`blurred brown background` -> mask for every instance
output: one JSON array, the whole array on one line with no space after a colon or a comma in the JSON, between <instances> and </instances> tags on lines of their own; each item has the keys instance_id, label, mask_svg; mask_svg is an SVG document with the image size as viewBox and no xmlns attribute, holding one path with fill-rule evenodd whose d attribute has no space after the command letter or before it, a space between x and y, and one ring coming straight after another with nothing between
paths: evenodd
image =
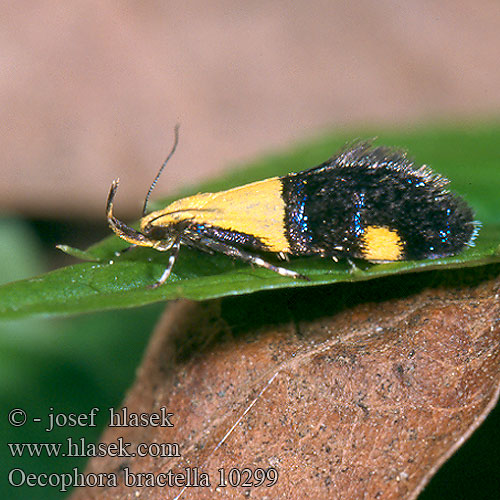
<instances>
[{"instance_id":1,"label":"blurred brown background","mask_svg":"<svg viewBox=\"0 0 500 500\"><path fill-rule=\"evenodd\" d=\"M148 185L171 146L174 124L181 122L181 144L155 195L173 193L179 186L196 182L243 160L306 138L327 127L362 124L411 124L420 121L496 116L500 110L500 3L495 0L392 1L261 1L175 2L171 1L121 2L80 1L44 2L22 0L0 4L1 55L0 108L2 167L1 208L41 218L73 216L103 218L104 202L111 179L121 176L122 182L118 211L121 217L138 217Z\"/></svg>"}]
</instances>

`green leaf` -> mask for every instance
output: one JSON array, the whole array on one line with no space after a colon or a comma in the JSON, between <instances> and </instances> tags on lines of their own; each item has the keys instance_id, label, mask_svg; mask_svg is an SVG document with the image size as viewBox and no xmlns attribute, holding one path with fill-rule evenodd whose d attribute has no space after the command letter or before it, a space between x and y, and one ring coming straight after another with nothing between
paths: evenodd
<instances>
[{"instance_id":1,"label":"green leaf","mask_svg":"<svg viewBox=\"0 0 500 500\"><path fill-rule=\"evenodd\" d=\"M62 244L59 244L55 247L67 254L81 260L90 261L98 261L99 259L95 256L94 256L90 250L83 250L66 245Z\"/></svg>"},{"instance_id":2,"label":"green leaf","mask_svg":"<svg viewBox=\"0 0 500 500\"><path fill-rule=\"evenodd\" d=\"M33 314L69 314L108 309L138 306L158 301L183 297L198 300L279 288L328 284L343 281L359 281L400 273L483 265L500 261L500 125L484 124L458 127L439 127L395 133L379 133L376 143L406 148L417 162L430 164L433 169L451 180L450 189L463 195L476 210L477 218L483 225L475 246L456 256L437 260L412 261L373 265L365 262L357 262L354 269L348 263L316 258L294 259L286 266L309 277L311 281L285 278L264 269L251 267L221 255L208 255L183 247L168 282L156 289L149 288L161 275L168 259L166 255L151 249L136 249L117 258L115 252L126 247L126 243L113 235L83 252L63 245L64 250L74 256L98 261L80 263L33 278L0 286L0 317L9 318L27 316ZM374 131L358 132L350 134L328 136L284 154L270 156L248 168L192 190L192 192L215 191L276 175L305 169L326 160L346 142L356 137L374 137ZM166 201L156 204L156 208L163 206Z\"/></svg>"}]
</instances>

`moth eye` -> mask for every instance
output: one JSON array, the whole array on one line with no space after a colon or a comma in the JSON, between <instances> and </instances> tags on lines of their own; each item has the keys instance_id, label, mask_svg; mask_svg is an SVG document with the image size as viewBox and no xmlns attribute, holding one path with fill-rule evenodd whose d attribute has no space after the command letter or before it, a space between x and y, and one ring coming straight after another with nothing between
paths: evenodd
<instances>
[{"instance_id":1,"label":"moth eye","mask_svg":"<svg viewBox=\"0 0 500 500\"><path fill-rule=\"evenodd\" d=\"M147 234L150 239L155 240L161 240L166 239L170 236L170 232L167 228L158 226L150 226L146 231Z\"/></svg>"}]
</instances>

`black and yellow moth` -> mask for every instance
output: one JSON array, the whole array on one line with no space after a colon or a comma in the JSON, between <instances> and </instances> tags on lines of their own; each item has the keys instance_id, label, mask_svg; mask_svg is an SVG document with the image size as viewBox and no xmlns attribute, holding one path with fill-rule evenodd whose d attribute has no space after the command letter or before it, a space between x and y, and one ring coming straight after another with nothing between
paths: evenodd
<instances>
[{"instance_id":1,"label":"black and yellow moth","mask_svg":"<svg viewBox=\"0 0 500 500\"><path fill-rule=\"evenodd\" d=\"M148 198L177 143L177 132L175 145L156 177L146 197L139 232L113 216L113 204L119 181L113 181L108 197L106 211L109 225L118 236L135 246L151 247L160 251L170 251L170 256L165 271L153 287L163 284L169 277L182 244L210 253L220 253L270 270L291 278L307 278L292 270L269 263L260 256L265 252L275 253L281 259L301 256L316 256L334 259L363 259L373 263L407 260L434 259L454 255L473 244L479 228L473 212L463 199L444 188L448 181L425 166L416 168L404 151L385 147L374 147L371 142L357 142L345 148L319 166L300 172L267 179L217 193L201 193L178 200L162 209L146 214Z\"/></svg>"}]
</instances>

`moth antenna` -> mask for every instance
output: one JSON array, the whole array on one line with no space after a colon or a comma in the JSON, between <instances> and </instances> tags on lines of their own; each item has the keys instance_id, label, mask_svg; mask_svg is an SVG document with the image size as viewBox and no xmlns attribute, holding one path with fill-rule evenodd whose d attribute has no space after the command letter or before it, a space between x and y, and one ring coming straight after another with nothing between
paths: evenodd
<instances>
[{"instance_id":1,"label":"moth antenna","mask_svg":"<svg viewBox=\"0 0 500 500\"><path fill-rule=\"evenodd\" d=\"M174 153L178 144L179 132L180 124L176 124L174 131L174 143L172 148L170 152L159 170L150 187L145 198L142 214L143 218L146 214L147 210L147 205L149 198L161 175L169 160L170 160Z\"/></svg>"}]
</instances>

